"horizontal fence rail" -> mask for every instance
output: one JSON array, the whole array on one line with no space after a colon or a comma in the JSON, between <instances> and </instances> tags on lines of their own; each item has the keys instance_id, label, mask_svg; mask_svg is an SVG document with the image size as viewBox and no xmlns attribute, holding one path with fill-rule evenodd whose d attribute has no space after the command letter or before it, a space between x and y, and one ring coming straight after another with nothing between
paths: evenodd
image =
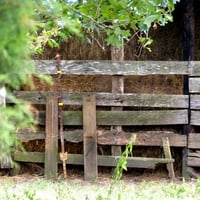
<instances>
[{"instance_id":1,"label":"horizontal fence rail","mask_svg":"<svg viewBox=\"0 0 200 200\"><path fill-rule=\"evenodd\" d=\"M188 67L188 62L178 61L125 61L121 62L113 61L73 61L61 60L61 69L63 74L72 75L165 75L180 74L184 75L185 74L189 74L189 71L193 71ZM56 74L56 67L55 61L51 60L35 60L36 69L35 73L50 74Z\"/></svg>"},{"instance_id":2,"label":"horizontal fence rail","mask_svg":"<svg viewBox=\"0 0 200 200\"><path fill-rule=\"evenodd\" d=\"M109 130L111 131L99 129L101 130L97 130L98 135L97 138L97 143L100 145L126 145L130 140L133 135L136 135L136 140L134 145L139 146L158 146L158 147L162 146L162 139L163 137L167 137L169 138L170 146L177 147L186 147L187 145L187 139L186 135L182 135L177 133L175 133L172 131L148 131L130 132L124 131L118 132L113 130ZM45 138L45 132L39 131L33 131L25 129L20 129L22 130L19 130L17 135L21 142L28 142L34 140L44 140ZM75 143L83 142L83 130L79 129L75 129L77 130L70 130L64 131L64 137L65 141Z\"/></svg>"},{"instance_id":3,"label":"horizontal fence rail","mask_svg":"<svg viewBox=\"0 0 200 200\"><path fill-rule=\"evenodd\" d=\"M82 98L83 96L94 95L96 96L96 105L99 106L114 106L133 107L137 107L158 108L188 108L189 106L189 97L186 95L175 95L153 94L142 94L126 93L122 94L102 93L89 92L85 93L71 93L63 92L61 96L64 105L82 105ZM18 98L23 99L33 104L46 104L46 100L48 96L51 96L56 95L56 92L50 92L30 91L15 91L15 96Z\"/></svg>"},{"instance_id":4,"label":"horizontal fence rail","mask_svg":"<svg viewBox=\"0 0 200 200\"><path fill-rule=\"evenodd\" d=\"M157 111L159 110L153 111L98 111L96 112L97 116L97 125L101 126L116 125L134 126L137 125L170 125L187 124L188 122L188 112L185 108L185 110L163 110ZM73 126L82 126L83 122L82 111L63 111L63 123L64 125ZM43 125L45 124L45 112L40 112L40 124Z\"/></svg>"},{"instance_id":5,"label":"horizontal fence rail","mask_svg":"<svg viewBox=\"0 0 200 200\"><path fill-rule=\"evenodd\" d=\"M175 161L173 160L175 159L160 158L156 158L138 157L128 157L127 160L127 167L138 168L149 168L153 169L157 166L155 165L162 163L164 164ZM15 161L24 162L29 162L44 163L45 155L43 152L15 152L14 155L14 159ZM108 156L104 155L106 156L98 156L97 158L98 166L106 166L115 167L117 162L120 157L121 156ZM68 164L79 165L83 165L84 161L84 157L83 154L68 154L68 158L67 162ZM61 162L58 156L58 162L61 163Z\"/></svg>"}]
</instances>

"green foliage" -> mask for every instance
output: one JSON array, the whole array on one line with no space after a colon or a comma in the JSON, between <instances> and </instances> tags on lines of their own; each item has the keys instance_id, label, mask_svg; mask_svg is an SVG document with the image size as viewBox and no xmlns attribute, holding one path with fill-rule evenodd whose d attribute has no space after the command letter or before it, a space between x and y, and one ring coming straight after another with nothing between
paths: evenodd
<instances>
[{"instance_id":1,"label":"green foliage","mask_svg":"<svg viewBox=\"0 0 200 200\"><path fill-rule=\"evenodd\" d=\"M102 31L106 33L107 37L106 40L108 45L120 47L122 43L121 41L124 40L128 41L132 36L134 34L138 31L142 31L148 39L148 31L153 23L163 26L167 23L172 21L172 12L174 9L174 4L179 0L151 0L153 1L139 0L88 0L78 7L78 11L76 12L80 14L81 21L83 26L88 33L93 34L94 32L99 33Z\"/></svg>"},{"instance_id":2,"label":"green foliage","mask_svg":"<svg viewBox=\"0 0 200 200\"><path fill-rule=\"evenodd\" d=\"M115 167L113 178L115 180L119 180L123 177L122 176L124 170L127 171L127 160L128 156L132 155L132 151L133 147L134 144L136 139L136 135L133 135L130 140L130 141L126 146L125 150L124 151L117 162L116 169Z\"/></svg>"},{"instance_id":3,"label":"green foliage","mask_svg":"<svg viewBox=\"0 0 200 200\"><path fill-rule=\"evenodd\" d=\"M21 145L18 140L16 134L17 129L20 128L30 128L30 127L34 120L31 114L28 110L26 104L22 104L22 102L16 103L15 101L16 105L11 107L7 107L6 109L1 109L0 120L0 129L1 127L0 136L0 144L1 142L0 149L0 156L2 152L3 153L6 153L12 151L13 151L16 146L21 146Z\"/></svg>"},{"instance_id":4,"label":"green foliage","mask_svg":"<svg viewBox=\"0 0 200 200\"><path fill-rule=\"evenodd\" d=\"M59 44L64 41L67 41L71 36L75 34L89 42L92 40L90 38L95 39L101 47L105 46L99 42L96 36L106 35L106 44L109 45L119 47L122 45L122 41L128 41L134 37L132 36L137 36L142 43L144 48L150 51L149 45L153 42L149 37L148 32L152 25L152 23L162 26L172 21L172 12L174 9L174 5L181 0L154 0L150 1L142 0L81 0L74 1L70 0L67 1L63 0L60 1L56 0L33 0L35 7L35 12L37 31L31 33L32 41L31 45L33 53L43 53L44 46L54 47L59 48ZM144 34L139 34L141 32Z\"/></svg>"},{"instance_id":5,"label":"green foliage","mask_svg":"<svg viewBox=\"0 0 200 200\"><path fill-rule=\"evenodd\" d=\"M58 48L61 42L66 41L74 34L79 35L80 33L81 26L80 25L79 19L70 11L66 5L65 1L47 0L32 0L34 4L35 10L35 14L34 16L36 24L36 31L30 34L32 38L31 46L32 52L33 54L38 53L43 53L44 46L48 46L52 48L54 47Z\"/></svg>"},{"instance_id":6,"label":"green foliage","mask_svg":"<svg viewBox=\"0 0 200 200\"><path fill-rule=\"evenodd\" d=\"M17 89L23 84L29 81L29 76L27 75L33 71L33 66L27 61L30 57L29 40L28 33L34 30L34 22L32 18L33 12L33 5L31 1L27 0L23 1L13 0L0 0L0 25L1 29L0 34L0 86L5 84L10 90ZM27 110L21 103L17 102L15 98L10 94L9 97L11 99L15 102L15 106L8 108L1 108L0 119L0 155L9 151L13 147L18 144L15 135L17 127L23 127L27 126L32 119Z\"/></svg>"},{"instance_id":7,"label":"green foliage","mask_svg":"<svg viewBox=\"0 0 200 200\"><path fill-rule=\"evenodd\" d=\"M29 47L29 37L27 36L28 32L33 30L33 21L31 17L33 13L33 9L31 1L26 0L22 2L17 0L10 1L8 0L0 0L0 28L1 26L0 36L1 40L0 41L0 86L4 83L8 84L11 88L17 89L21 83L25 83L27 80L27 73L31 72L33 68L28 63L27 65L27 60L30 54Z\"/></svg>"},{"instance_id":8,"label":"green foliage","mask_svg":"<svg viewBox=\"0 0 200 200\"><path fill-rule=\"evenodd\" d=\"M106 44L118 47L122 46L122 41L128 41L134 37L132 36L137 36L142 43L144 48L150 50L149 46L152 42L148 35L148 32L152 25L152 23L162 26L172 21L172 12L174 9L174 5L181 0L154 0L150 1L142 0L81 0L74 1L70 0L67 1L63 0L60 1L56 0L33 0L35 7L35 14L37 30L31 33L32 41L31 45L33 53L43 53L44 46L54 47L59 48L59 44L64 41L67 41L71 36L75 34L89 42L92 40L90 38L95 39L100 46L103 47L95 36L106 35ZM139 34L140 31L144 34Z\"/></svg>"}]
</instances>

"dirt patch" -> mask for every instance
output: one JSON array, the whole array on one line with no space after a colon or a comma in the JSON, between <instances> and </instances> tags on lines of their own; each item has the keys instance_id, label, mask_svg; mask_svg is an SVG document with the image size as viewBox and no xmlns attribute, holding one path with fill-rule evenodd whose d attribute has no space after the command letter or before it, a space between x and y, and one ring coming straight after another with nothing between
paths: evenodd
<instances>
[{"instance_id":1,"label":"dirt patch","mask_svg":"<svg viewBox=\"0 0 200 200\"><path fill-rule=\"evenodd\" d=\"M144 181L151 182L149 181L157 182L161 181L162 182L167 182L172 181L168 178L166 173L161 173L157 172L157 173L150 172L146 172L142 174L140 172L136 172L130 171L132 172L126 172L123 176L122 180L126 182L135 183ZM44 178L44 176L40 174L36 173L31 174L30 172L25 172L21 174L13 177L6 175L0 176L0 184L7 183L15 183L32 182L39 179ZM72 169L68 169L68 176L66 180L68 182L75 182L80 183L85 182L84 179L84 175L82 170ZM103 184L108 184L112 181L111 174L111 170L107 171L103 170L105 172L101 171L98 173L98 177L96 181L96 183ZM57 181L63 180L63 176L62 173L59 173ZM175 181L181 181L181 179L177 177Z\"/></svg>"}]
</instances>

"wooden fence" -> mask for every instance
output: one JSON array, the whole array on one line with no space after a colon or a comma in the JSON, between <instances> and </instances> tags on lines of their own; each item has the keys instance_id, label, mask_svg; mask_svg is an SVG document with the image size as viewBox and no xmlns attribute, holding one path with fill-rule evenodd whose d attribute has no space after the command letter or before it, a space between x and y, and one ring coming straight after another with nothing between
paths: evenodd
<instances>
[{"instance_id":1,"label":"wooden fence","mask_svg":"<svg viewBox=\"0 0 200 200\"><path fill-rule=\"evenodd\" d=\"M64 140L70 142L83 142L84 154L68 154L67 164L80 165L84 165L85 180L94 180L98 175L97 166L108 166L115 167L121 152L121 146L127 144L134 133L136 136L135 146L163 146L164 153L165 157L156 158L142 157L128 157L128 162L126 166L136 168L153 168L159 163L165 163L169 172L170 177L174 178L173 165L174 159L172 158L169 147L181 147L185 149L188 154L188 159L183 159L183 166L200 166L200 136L198 133L176 133L170 130L171 126L200 126L200 95L198 94L200 91L200 62L189 63L185 62L173 62L128 61L120 62L98 61L61 61L62 69L62 73L68 75L107 75L112 76L112 93L74 93L62 92L63 105L71 105L81 106L81 110L63 110L63 122L65 127L73 127L73 130L64 131ZM61 162L58 155L58 116L57 99L53 92L33 91L16 91L15 94L17 98L23 99L28 101L32 104L42 104L46 105L46 112L41 110L39 123L46 127L44 132L21 131L17 134L22 142L40 139L45 139L45 152L22 152L16 151L13 156L15 161L22 162L30 162L45 163L45 177L56 177L57 171L57 164ZM123 76L135 75L139 76L150 75L183 75L189 78L189 88L190 94L182 95L123 93ZM36 72L46 74L56 74L55 61L36 61ZM142 131L136 132L124 131L122 127L139 126L164 126L170 129L163 131ZM111 155L97 155L97 145L111 145ZM111 130L101 128L107 126ZM107 107L111 109L101 109ZM187 145L189 149L187 152Z\"/></svg>"}]
</instances>

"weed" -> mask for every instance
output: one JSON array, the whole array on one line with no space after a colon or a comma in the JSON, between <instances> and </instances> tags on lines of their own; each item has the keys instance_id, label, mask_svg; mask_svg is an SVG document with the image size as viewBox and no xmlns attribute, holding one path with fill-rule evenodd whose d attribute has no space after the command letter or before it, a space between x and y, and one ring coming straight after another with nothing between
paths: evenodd
<instances>
[{"instance_id":1,"label":"weed","mask_svg":"<svg viewBox=\"0 0 200 200\"><path fill-rule=\"evenodd\" d=\"M126 172L127 170L127 160L128 156L132 154L132 152L133 144L134 144L136 139L136 135L133 135L130 140L130 141L126 146L126 147L124 151L117 162L116 168L115 168L112 181L111 182L107 197L107 200L109 200L114 188L114 187L117 183L122 177L124 169ZM121 195L119 192L118 195L117 199L120 200L121 200Z\"/></svg>"}]
</instances>

